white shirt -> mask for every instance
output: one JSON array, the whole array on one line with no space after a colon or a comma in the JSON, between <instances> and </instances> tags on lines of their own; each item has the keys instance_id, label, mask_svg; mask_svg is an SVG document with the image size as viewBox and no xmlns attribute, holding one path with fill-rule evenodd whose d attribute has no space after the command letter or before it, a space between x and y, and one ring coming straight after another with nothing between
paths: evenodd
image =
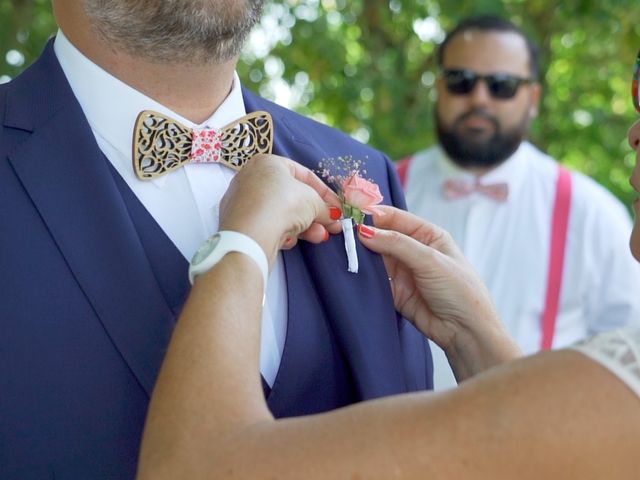
<instances>
[{"instance_id":1,"label":"white shirt","mask_svg":"<svg viewBox=\"0 0 640 480\"><path fill-rule=\"evenodd\" d=\"M448 200L443 195L442 184L448 179L473 180L473 175L455 166L439 146L418 153L410 164L406 181L406 193L409 210L449 231L489 288L500 315L508 331L526 353L538 351L541 340L541 319L545 304L550 246L551 226L557 176L557 162L525 141L509 159L482 177L483 183L507 182L509 189L508 201L501 203L477 193L455 200ZM628 245L631 229L630 218L624 206L605 189L586 176L572 172L572 201L568 228L563 281L553 344L554 348L567 346L594 333L633 323L640 325L640 267L631 255ZM436 387L455 386L455 381L441 350L436 349Z\"/></svg>"},{"instance_id":2,"label":"white shirt","mask_svg":"<svg viewBox=\"0 0 640 480\"><path fill-rule=\"evenodd\" d=\"M218 207L221 199L235 174L233 170L218 164L190 164L160 178L150 181L141 181L134 174L131 155L135 120L142 110L154 110L171 117L190 128L221 128L246 114L239 79L235 73L232 89L226 99L207 121L200 125L196 125L114 77L86 57L69 42L62 32L58 30L53 49L94 134L99 147L140 201L185 258L189 261L201 244L219 229ZM287 315L287 294L283 262L280 255L269 277L262 323L262 336L260 361L261 373L269 385L273 385L280 363L286 335Z\"/></svg>"}]
</instances>

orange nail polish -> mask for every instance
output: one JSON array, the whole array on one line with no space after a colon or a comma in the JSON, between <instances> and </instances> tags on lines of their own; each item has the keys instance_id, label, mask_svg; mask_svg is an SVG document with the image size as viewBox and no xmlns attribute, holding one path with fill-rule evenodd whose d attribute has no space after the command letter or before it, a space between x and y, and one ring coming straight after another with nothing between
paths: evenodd
<instances>
[{"instance_id":1,"label":"orange nail polish","mask_svg":"<svg viewBox=\"0 0 640 480\"><path fill-rule=\"evenodd\" d=\"M342 214L342 212L340 208L336 207L330 207L329 211L330 215L330 218L333 220L337 220L341 218Z\"/></svg>"},{"instance_id":2,"label":"orange nail polish","mask_svg":"<svg viewBox=\"0 0 640 480\"><path fill-rule=\"evenodd\" d=\"M368 226L363 224L359 224L358 226L358 230L361 235L366 238L372 238L375 234L375 230L372 228Z\"/></svg>"},{"instance_id":3,"label":"orange nail polish","mask_svg":"<svg viewBox=\"0 0 640 480\"><path fill-rule=\"evenodd\" d=\"M324 242L328 241L330 236L329 231L325 229L323 241Z\"/></svg>"}]
</instances>

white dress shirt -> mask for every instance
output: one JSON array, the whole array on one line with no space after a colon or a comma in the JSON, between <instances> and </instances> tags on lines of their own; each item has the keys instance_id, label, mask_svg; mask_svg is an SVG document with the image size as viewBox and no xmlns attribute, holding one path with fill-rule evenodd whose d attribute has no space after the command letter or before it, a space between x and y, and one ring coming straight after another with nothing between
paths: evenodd
<instances>
[{"instance_id":1,"label":"white dress shirt","mask_svg":"<svg viewBox=\"0 0 640 480\"><path fill-rule=\"evenodd\" d=\"M498 202L479 193L453 200L446 199L442 192L443 183L449 179L474 180L473 175L455 166L439 146L417 153L408 169L405 188L409 210L449 231L489 288L500 315L508 331L526 353L538 351L541 340L541 320L545 305L552 219L558 170L556 162L525 141L514 154L502 164L482 177L482 183L507 182L510 195L505 203ZM640 324L640 267L630 254L628 245L631 229L630 217L622 204L610 193L591 179L579 173L572 172L572 200L567 236L564 272L553 346L561 348L595 333L630 324ZM455 381L441 350L434 348L435 378L437 389L455 385Z\"/></svg>"},{"instance_id":2,"label":"white dress shirt","mask_svg":"<svg viewBox=\"0 0 640 480\"><path fill-rule=\"evenodd\" d=\"M235 174L233 170L218 164L190 164L155 180L141 181L135 176L132 166L132 148L134 124L139 113L144 110L154 110L175 119L190 128L221 128L246 114L239 80L236 73L230 94L208 120L199 125L194 124L116 78L91 61L72 45L60 30L54 44L54 51L95 136L98 146L147 210L185 258L189 261L202 243L219 229L218 207L221 199ZM261 373L269 385L273 385L280 363L286 335L287 315L287 295L283 261L279 256L269 277L262 323L262 336L260 360Z\"/></svg>"}]
</instances>

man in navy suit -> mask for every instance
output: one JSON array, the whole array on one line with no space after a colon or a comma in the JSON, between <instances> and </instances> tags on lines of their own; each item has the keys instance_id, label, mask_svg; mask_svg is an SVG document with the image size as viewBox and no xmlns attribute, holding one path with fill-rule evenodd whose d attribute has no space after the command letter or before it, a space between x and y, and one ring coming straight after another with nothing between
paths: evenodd
<instances>
[{"instance_id":1,"label":"man in navy suit","mask_svg":"<svg viewBox=\"0 0 640 480\"><path fill-rule=\"evenodd\" d=\"M274 126L274 153L295 160L314 170L323 159L351 156L366 162L367 175L378 184L387 204L405 205L392 164L386 157L340 133L262 99L243 89L235 72L239 51L248 32L261 14L262 0L235 1L225 0L113 0L106 7L101 0L53 0L60 30L37 62L16 79L0 88L0 476L4 479L60 479L133 478L147 404L171 331L189 290L188 259L217 228L217 206L235 172L219 164L191 164L149 182L135 177L131 156L135 120L141 110L155 110L193 128L219 128L250 112L261 110L271 113ZM358 245L360 273L348 273L341 234L320 245L303 244L281 254L268 282L262 344L261 371L268 404L276 416L292 416L324 411L366 399L432 387L429 349L416 330L396 313L382 259Z\"/></svg>"}]
</instances>

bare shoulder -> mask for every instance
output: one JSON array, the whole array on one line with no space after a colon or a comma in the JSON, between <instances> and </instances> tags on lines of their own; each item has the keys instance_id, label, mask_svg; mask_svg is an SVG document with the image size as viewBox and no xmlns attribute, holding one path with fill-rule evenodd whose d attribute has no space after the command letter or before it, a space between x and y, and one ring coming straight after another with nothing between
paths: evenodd
<instances>
[{"instance_id":1,"label":"bare shoulder","mask_svg":"<svg viewBox=\"0 0 640 480\"><path fill-rule=\"evenodd\" d=\"M581 353L569 350L540 354L495 368L464 383L452 395L451 404L463 413L467 424L466 433L461 439L467 451L455 454L469 460L450 463L460 465L459 477L463 478L474 470L481 473L477 478L629 478L637 467L635 460L637 446L640 441L640 400L622 381L601 365ZM459 420L454 423L454 432L462 427Z\"/></svg>"}]
</instances>

